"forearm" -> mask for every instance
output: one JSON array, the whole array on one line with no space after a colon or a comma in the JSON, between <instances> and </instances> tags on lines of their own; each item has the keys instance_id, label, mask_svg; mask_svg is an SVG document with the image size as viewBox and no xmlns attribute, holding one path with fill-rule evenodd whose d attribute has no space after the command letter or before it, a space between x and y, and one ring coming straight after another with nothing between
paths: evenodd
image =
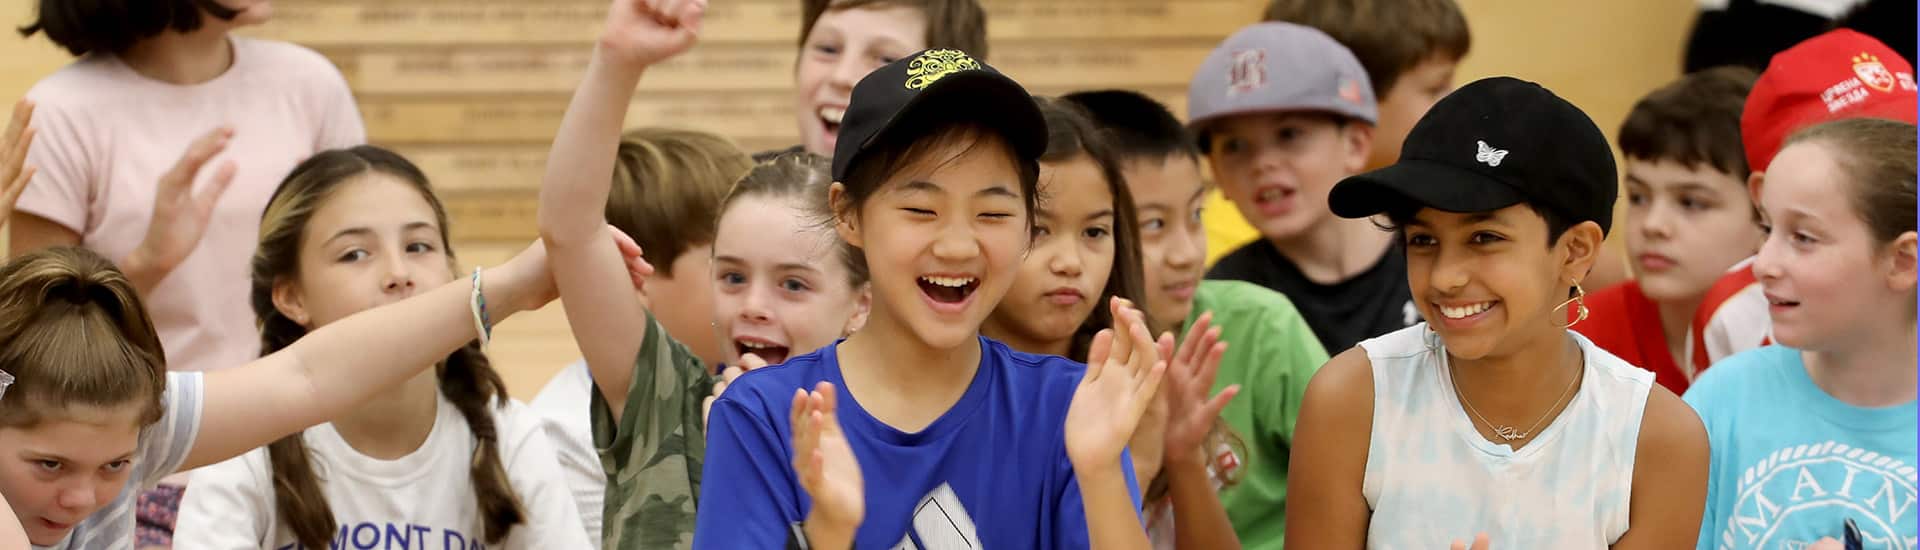
<instances>
[{"instance_id":1,"label":"forearm","mask_svg":"<svg viewBox=\"0 0 1920 550\"><path fill-rule=\"evenodd\" d=\"M1202 460L1182 459L1169 460L1163 471L1168 481L1168 493L1172 503L1175 525L1176 549L1237 549L1241 546Z\"/></svg>"},{"instance_id":2,"label":"forearm","mask_svg":"<svg viewBox=\"0 0 1920 550\"><path fill-rule=\"evenodd\" d=\"M1120 461L1116 460L1111 463L1089 468L1076 465L1075 472L1080 486L1091 548L1122 550L1148 550L1150 546L1127 484Z\"/></svg>"},{"instance_id":3,"label":"forearm","mask_svg":"<svg viewBox=\"0 0 1920 550\"><path fill-rule=\"evenodd\" d=\"M542 236L552 251L557 252L564 248L599 244L592 241L605 220L604 211L609 194L619 139L634 88L643 70L609 61L600 49L596 48L582 81L572 98L550 150L539 196L538 218Z\"/></svg>"},{"instance_id":4,"label":"forearm","mask_svg":"<svg viewBox=\"0 0 1920 550\"><path fill-rule=\"evenodd\" d=\"M137 293L144 299L151 299L152 291L172 270L175 266L163 265L145 252L146 246L140 246L116 264L133 285Z\"/></svg>"}]
</instances>

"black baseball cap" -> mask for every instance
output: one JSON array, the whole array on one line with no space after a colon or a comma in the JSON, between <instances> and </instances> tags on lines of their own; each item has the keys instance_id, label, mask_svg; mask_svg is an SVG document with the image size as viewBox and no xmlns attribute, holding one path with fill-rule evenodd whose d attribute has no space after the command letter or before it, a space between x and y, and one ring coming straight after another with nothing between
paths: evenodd
<instances>
[{"instance_id":1,"label":"black baseball cap","mask_svg":"<svg viewBox=\"0 0 1920 550\"><path fill-rule=\"evenodd\" d=\"M1046 149L1047 136L1045 123L1031 95L1021 85L984 63L956 49L934 49L918 52L879 68L862 79L853 89L833 154L832 175L836 181L842 180L860 155L894 134L922 131L938 124L961 121L975 122L998 131L1024 163L1036 162Z\"/></svg>"},{"instance_id":2,"label":"black baseball cap","mask_svg":"<svg viewBox=\"0 0 1920 550\"><path fill-rule=\"evenodd\" d=\"M1361 218L1383 213L1409 215L1425 207L1457 213L1487 212L1523 203L1561 215L1570 222L1595 221L1605 234L1610 228L1613 205L1617 197L1618 175L1611 148L1603 133L1583 111L1538 84L1509 77L1491 77L1465 85L1439 101L1411 128L1396 164L1344 179L1330 192L1329 205L1336 216Z\"/></svg>"}]
</instances>

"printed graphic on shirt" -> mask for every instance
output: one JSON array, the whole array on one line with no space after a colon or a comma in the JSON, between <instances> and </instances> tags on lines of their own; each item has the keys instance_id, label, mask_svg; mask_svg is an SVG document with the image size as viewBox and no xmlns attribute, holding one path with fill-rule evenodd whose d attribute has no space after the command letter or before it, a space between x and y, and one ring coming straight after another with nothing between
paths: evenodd
<instances>
[{"instance_id":1,"label":"printed graphic on shirt","mask_svg":"<svg viewBox=\"0 0 1920 550\"><path fill-rule=\"evenodd\" d=\"M440 529L424 525L362 522L357 524L340 525L339 534L328 544L328 550L405 548L427 550L483 550L487 547L481 537L471 536L452 529ZM312 550L298 543L279 546L276 550Z\"/></svg>"},{"instance_id":2,"label":"printed graphic on shirt","mask_svg":"<svg viewBox=\"0 0 1920 550\"><path fill-rule=\"evenodd\" d=\"M1802 549L1824 537L1840 538L1845 520L1852 519L1859 527L1866 550L1911 550L1917 547L1915 523L1916 467L1892 457L1830 441L1824 443L1780 449L1744 471L1739 479L1737 505L1721 531L1718 549Z\"/></svg>"},{"instance_id":3,"label":"printed graphic on shirt","mask_svg":"<svg viewBox=\"0 0 1920 550\"><path fill-rule=\"evenodd\" d=\"M967 550L981 548L981 543L976 533L976 526L971 516L948 484L943 483L923 497L915 507L912 519L913 532L905 535L893 550Z\"/></svg>"}]
</instances>

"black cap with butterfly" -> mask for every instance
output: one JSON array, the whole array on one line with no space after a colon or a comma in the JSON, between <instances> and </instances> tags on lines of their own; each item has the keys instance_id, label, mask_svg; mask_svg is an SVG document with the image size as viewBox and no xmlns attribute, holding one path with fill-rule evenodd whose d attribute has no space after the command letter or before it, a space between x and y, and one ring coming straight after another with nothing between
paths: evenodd
<instances>
[{"instance_id":1,"label":"black cap with butterfly","mask_svg":"<svg viewBox=\"0 0 1920 550\"><path fill-rule=\"evenodd\" d=\"M1383 213L1409 215L1424 207L1459 213L1486 212L1524 203L1558 213L1570 222L1595 221L1604 233L1610 229L1613 205L1617 197L1618 175L1611 148L1603 133L1583 111L1538 84L1508 77L1489 77L1464 86L1437 102L1406 136L1399 161L1387 167L1347 178L1334 187L1328 199L1334 214L1357 219Z\"/></svg>"},{"instance_id":2,"label":"black cap with butterfly","mask_svg":"<svg viewBox=\"0 0 1920 550\"><path fill-rule=\"evenodd\" d=\"M843 181L850 167L861 155L881 140L907 138L940 124L961 121L975 122L996 130L1024 163L1035 163L1047 146L1046 124L1031 95L1020 84L958 49L923 50L877 69L862 79L853 90L834 151L832 173L836 181Z\"/></svg>"}]
</instances>

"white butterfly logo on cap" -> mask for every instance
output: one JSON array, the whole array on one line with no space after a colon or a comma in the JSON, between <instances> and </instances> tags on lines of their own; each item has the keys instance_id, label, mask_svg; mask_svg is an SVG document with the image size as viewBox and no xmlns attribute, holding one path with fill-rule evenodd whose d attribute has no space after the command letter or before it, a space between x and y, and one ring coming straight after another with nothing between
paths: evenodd
<instances>
[{"instance_id":1,"label":"white butterfly logo on cap","mask_svg":"<svg viewBox=\"0 0 1920 550\"><path fill-rule=\"evenodd\" d=\"M1508 150L1498 149L1492 147L1483 141L1477 140L1478 150L1475 156L1475 160L1493 167L1498 167L1509 152Z\"/></svg>"}]
</instances>

